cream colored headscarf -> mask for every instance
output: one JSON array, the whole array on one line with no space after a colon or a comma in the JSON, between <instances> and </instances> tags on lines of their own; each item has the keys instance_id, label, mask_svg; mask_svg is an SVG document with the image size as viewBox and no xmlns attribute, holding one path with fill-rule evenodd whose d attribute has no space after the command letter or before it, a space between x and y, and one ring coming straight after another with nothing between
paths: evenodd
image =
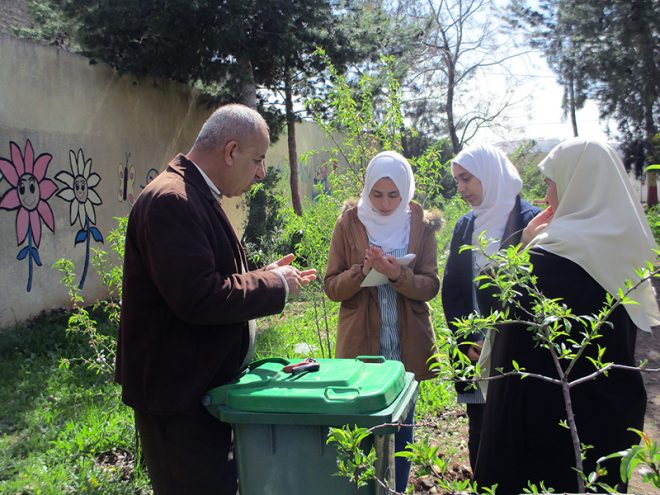
<instances>
[{"instance_id":1,"label":"cream colored headscarf","mask_svg":"<svg viewBox=\"0 0 660 495\"><path fill-rule=\"evenodd\" d=\"M580 265L611 295L616 296L618 288L623 288L627 279L639 281L634 270L645 265L646 260L654 261L656 244L643 211L618 155L607 144L575 137L557 145L538 166L543 174L556 183L559 203L553 217L546 230L537 236L530 244L571 260ZM629 296L640 305L624 305L636 327L649 332L652 326L660 324L660 314L652 284L648 280Z\"/></svg>"},{"instance_id":2,"label":"cream colored headscarf","mask_svg":"<svg viewBox=\"0 0 660 495\"><path fill-rule=\"evenodd\" d=\"M387 253L395 249L408 247L410 228L410 209L409 204L414 195L415 187L415 182L411 166L405 157L393 151L386 151L377 154L370 162L367 168L365 178L365 184L358 203L358 218L365 227L371 244L379 246ZM398 207L389 215L383 215L373 208L369 195L376 182L385 177L390 178L395 184L402 199Z\"/></svg>"},{"instance_id":3,"label":"cream colored headscarf","mask_svg":"<svg viewBox=\"0 0 660 495\"><path fill-rule=\"evenodd\" d=\"M497 251L500 245L509 216L514 206L516 199L522 188L522 181L516 169L503 152L493 146L483 145L478 145L465 148L452 160L452 165L457 164L481 181L483 192L482 202L473 209L475 217L472 244L477 246L480 233L484 233L484 237L495 241L489 243L485 254L490 255ZM475 264L482 269L487 263L486 257L483 253L475 251Z\"/></svg>"}]
</instances>

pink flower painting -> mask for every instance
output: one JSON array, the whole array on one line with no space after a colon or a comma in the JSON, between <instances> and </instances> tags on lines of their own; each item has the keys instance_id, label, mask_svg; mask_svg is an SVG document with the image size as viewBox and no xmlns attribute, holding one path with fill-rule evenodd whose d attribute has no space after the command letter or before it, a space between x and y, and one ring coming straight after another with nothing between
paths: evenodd
<instances>
[{"instance_id":1,"label":"pink flower painting","mask_svg":"<svg viewBox=\"0 0 660 495\"><path fill-rule=\"evenodd\" d=\"M58 186L51 180L46 177L48 167L52 159L52 155L48 153L43 153L36 157L32 144L28 138L23 153L16 142L10 141L10 159L0 157L0 172L11 186L0 199L0 209L7 210L17 210L16 219L16 233L18 247L27 240L27 245L20 250L17 256L18 261L28 258L29 268L27 291L32 290L33 262L38 266L42 265L38 250L42 236L42 221L53 233L55 228L53 212L47 201L58 190Z\"/></svg>"}]
</instances>

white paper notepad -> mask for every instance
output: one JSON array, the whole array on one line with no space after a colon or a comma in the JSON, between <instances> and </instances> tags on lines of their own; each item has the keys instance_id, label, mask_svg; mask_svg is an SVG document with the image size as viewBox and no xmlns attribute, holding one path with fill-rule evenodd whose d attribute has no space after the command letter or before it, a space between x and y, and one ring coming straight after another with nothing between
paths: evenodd
<instances>
[{"instance_id":1,"label":"white paper notepad","mask_svg":"<svg viewBox=\"0 0 660 495\"><path fill-rule=\"evenodd\" d=\"M371 269L365 278L360 285L362 287L371 287L385 284L389 282L387 276L381 273L374 269ZM402 267L406 267L415 259L416 255L411 253L401 257L396 258L396 259Z\"/></svg>"}]
</instances>

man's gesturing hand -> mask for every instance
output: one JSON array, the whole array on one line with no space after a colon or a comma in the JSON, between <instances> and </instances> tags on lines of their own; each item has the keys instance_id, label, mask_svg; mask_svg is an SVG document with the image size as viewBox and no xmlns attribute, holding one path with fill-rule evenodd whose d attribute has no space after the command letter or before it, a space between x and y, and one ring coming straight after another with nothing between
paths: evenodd
<instances>
[{"instance_id":1,"label":"man's gesturing hand","mask_svg":"<svg viewBox=\"0 0 660 495\"><path fill-rule=\"evenodd\" d=\"M270 264L265 267L265 270L277 270L284 278L287 284L289 291L289 297L295 297L299 295L301 288L316 279L316 269L299 270L290 264L296 256L293 254L288 254L279 260Z\"/></svg>"}]
</instances>

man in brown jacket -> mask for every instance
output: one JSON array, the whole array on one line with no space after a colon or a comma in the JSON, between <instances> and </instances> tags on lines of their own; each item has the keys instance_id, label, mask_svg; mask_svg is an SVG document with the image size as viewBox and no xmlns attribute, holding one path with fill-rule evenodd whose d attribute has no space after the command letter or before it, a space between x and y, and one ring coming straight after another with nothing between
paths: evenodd
<instances>
[{"instance_id":1,"label":"man in brown jacket","mask_svg":"<svg viewBox=\"0 0 660 495\"><path fill-rule=\"evenodd\" d=\"M122 309L115 378L122 386L123 401L134 409L136 426L155 494L236 494L236 469L231 459L231 428L207 413L200 401L206 390L227 383L253 355L254 331L252 319L281 312L288 297L297 295L301 287L315 278L315 270L300 271L290 265L291 254L261 270L248 271L244 251L220 203L220 198L240 195L265 176L265 156L270 143L266 121L255 111L242 105L228 105L217 109L204 124L191 150L186 155L180 154L140 194L130 214L126 239Z\"/></svg>"}]
</instances>

